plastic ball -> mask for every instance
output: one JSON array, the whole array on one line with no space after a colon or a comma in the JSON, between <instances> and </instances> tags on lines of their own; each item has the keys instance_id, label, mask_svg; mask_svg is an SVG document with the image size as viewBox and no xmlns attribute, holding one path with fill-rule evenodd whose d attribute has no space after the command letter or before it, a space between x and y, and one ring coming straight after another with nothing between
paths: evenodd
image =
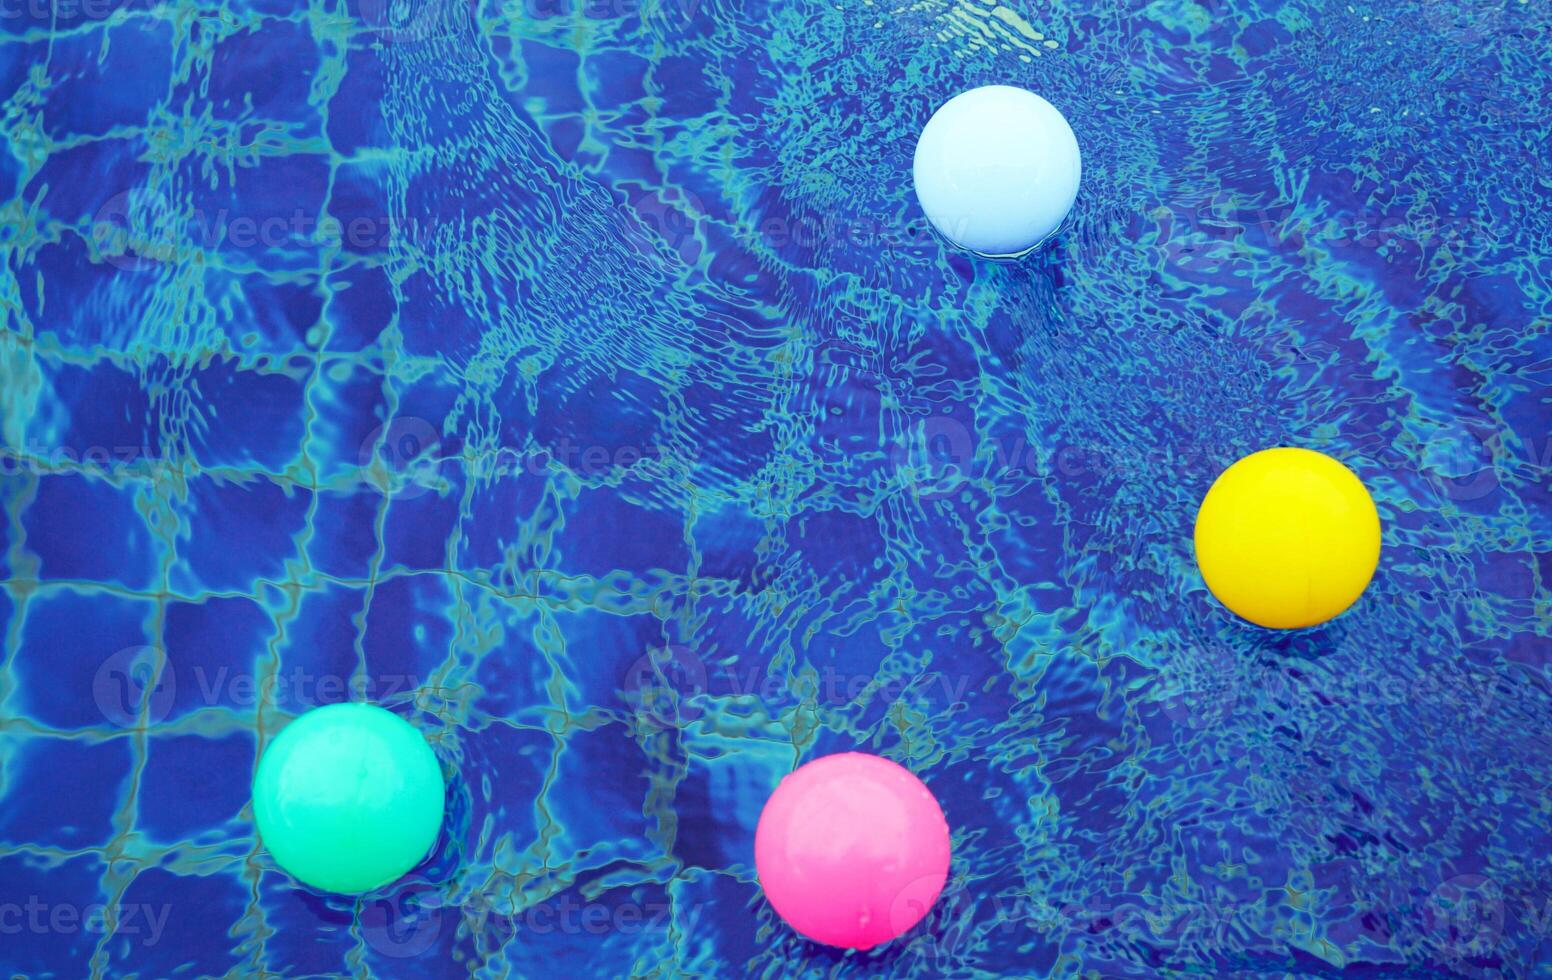
<instances>
[{"instance_id":1,"label":"plastic ball","mask_svg":"<svg viewBox=\"0 0 1552 980\"><path fill-rule=\"evenodd\" d=\"M306 884L331 893L356 894L371 891L400 877L425 858L439 835L444 810L445 786L440 764L420 732L400 717L377 706L344 702L311 710L288 724L263 753L253 785L253 806L259 837L281 868Z\"/></svg>"},{"instance_id":2,"label":"plastic ball","mask_svg":"<svg viewBox=\"0 0 1552 980\"><path fill-rule=\"evenodd\" d=\"M1357 476L1340 462L1319 452L1296 448L1273 448L1244 457L1223 472L1209 490L1198 513L1194 535L1196 557L1207 587L1225 606L1248 621L1265 627L1289 629L1316 625L1342 614L1361 594L1376 571L1381 545L1381 527L1373 500Z\"/></svg>"},{"instance_id":3,"label":"plastic ball","mask_svg":"<svg viewBox=\"0 0 1552 980\"><path fill-rule=\"evenodd\" d=\"M953 97L935 112L924 128L915 149L913 171L916 194L927 217L938 231L953 244L989 256L1017 256L1038 247L1058 230L1076 200L1081 176L1081 154L1073 131L1060 111L1038 95L1015 87L996 85L973 89Z\"/></svg>"},{"instance_id":4,"label":"plastic ball","mask_svg":"<svg viewBox=\"0 0 1552 980\"><path fill-rule=\"evenodd\" d=\"M843 753L814 760L785 777L767 802L758 822L755 843L756 870L763 890L779 916L805 937L833 946L865 950L904 933L924 917L945 885L950 859L949 831L941 808L926 786L914 775L890 760L867 754Z\"/></svg>"}]
</instances>

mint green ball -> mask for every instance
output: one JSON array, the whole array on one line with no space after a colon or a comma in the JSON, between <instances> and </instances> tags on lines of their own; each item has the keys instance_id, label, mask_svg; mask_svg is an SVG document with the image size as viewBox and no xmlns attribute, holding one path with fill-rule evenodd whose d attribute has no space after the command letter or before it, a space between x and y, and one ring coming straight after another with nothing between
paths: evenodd
<instances>
[{"instance_id":1,"label":"mint green ball","mask_svg":"<svg viewBox=\"0 0 1552 980\"><path fill-rule=\"evenodd\" d=\"M253 785L253 806L259 837L281 868L309 886L340 894L357 894L373 890L402 876L424 858L438 838L444 810L445 786L440 766L423 736L405 720L380 707L357 703L341 703L310 710L287 725L263 753Z\"/></svg>"}]
</instances>

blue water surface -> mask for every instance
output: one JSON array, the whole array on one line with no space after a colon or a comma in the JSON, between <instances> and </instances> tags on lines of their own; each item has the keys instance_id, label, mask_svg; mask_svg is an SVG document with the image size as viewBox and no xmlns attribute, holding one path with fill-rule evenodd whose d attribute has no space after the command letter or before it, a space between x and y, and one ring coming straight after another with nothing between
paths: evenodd
<instances>
[{"instance_id":1,"label":"blue water surface","mask_svg":"<svg viewBox=\"0 0 1552 980\"><path fill-rule=\"evenodd\" d=\"M9 0L0 33L0 972L35 977L354 976L1552 976L1552 7L1539 0L770 0ZM764 798L801 761L850 748L883 753L922 775L954 829L950 884L924 924L865 954L816 947L780 923L757 889L751 843ZM298 712L351 697L384 703L425 730L451 781L444 839L407 879L358 901L300 888L257 843L247 791L259 750ZM1315 447L1351 465L1373 492L1385 529L1380 571L1362 601L1328 626L1279 634L1234 619L1207 594L1190 552L1194 510L1217 471L1270 444ZM942 100L986 82L1025 85L1067 112L1084 152L1084 186L1070 224L1048 252L1003 264L946 249L926 226L908 179L915 134Z\"/></svg>"}]
</instances>

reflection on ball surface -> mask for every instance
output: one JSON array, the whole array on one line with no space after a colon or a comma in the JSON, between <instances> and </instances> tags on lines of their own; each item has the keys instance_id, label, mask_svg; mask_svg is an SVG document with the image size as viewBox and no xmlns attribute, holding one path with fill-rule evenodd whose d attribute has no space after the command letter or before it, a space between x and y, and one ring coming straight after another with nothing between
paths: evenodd
<instances>
[{"instance_id":1,"label":"reflection on ball surface","mask_svg":"<svg viewBox=\"0 0 1552 980\"><path fill-rule=\"evenodd\" d=\"M1014 256L1035 248L1056 233L1074 204L1081 177L1081 154L1073 131L1060 111L1040 96L1016 87L993 85L962 92L938 108L924 128L914 153L913 174L916 192L924 212L937 230L955 245L989 256Z\"/></svg>"},{"instance_id":2,"label":"reflection on ball surface","mask_svg":"<svg viewBox=\"0 0 1552 980\"><path fill-rule=\"evenodd\" d=\"M1376 571L1381 545L1380 521L1372 499L1356 475L1341 463L1321 453L1299 448L1274 448L1248 455L1225 470L1208 491L1197 516L1194 538L1197 561L1209 589L1225 606L1249 621L1269 628L1298 628L1320 624L1342 613L1359 597Z\"/></svg>"},{"instance_id":3,"label":"reflection on ball surface","mask_svg":"<svg viewBox=\"0 0 1552 980\"><path fill-rule=\"evenodd\" d=\"M860 753L843 753L814 760L784 778L765 806L756 830L755 853L759 883L778 914L798 932L820 943L864 950L904 933L924 917L945 885L950 859L949 831L941 808L927 787L913 774L888 759Z\"/></svg>"},{"instance_id":4,"label":"reflection on ball surface","mask_svg":"<svg viewBox=\"0 0 1552 980\"><path fill-rule=\"evenodd\" d=\"M333 704L306 712L286 726L264 752L253 785L254 813L260 839L281 867L304 883L322 890L344 894L361 894L396 880L420 862L436 841L443 817L445 789L441 768L427 742L413 726L388 710L365 704Z\"/></svg>"}]
</instances>

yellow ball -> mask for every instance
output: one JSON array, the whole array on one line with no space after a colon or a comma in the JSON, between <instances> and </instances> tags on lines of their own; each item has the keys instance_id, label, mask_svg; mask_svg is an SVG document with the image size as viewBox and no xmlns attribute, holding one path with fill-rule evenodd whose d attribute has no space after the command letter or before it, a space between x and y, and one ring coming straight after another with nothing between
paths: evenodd
<instances>
[{"instance_id":1,"label":"yellow ball","mask_svg":"<svg viewBox=\"0 0 1552 980\"><path fill-rule=\"evenodd\" d=\"M1380 551L1380 523L1373 500L1357 476L1340 462L1319 452L1295 448L1273 448L1245 456L1223 472L1208 491L1197 516L1194 538L1197 563L1210 590L1223 604L1243 618L1264 627L1292 629L1316 625L1338 616L1360 596L1376 569Z\"/></svg>"}]
</instances>

